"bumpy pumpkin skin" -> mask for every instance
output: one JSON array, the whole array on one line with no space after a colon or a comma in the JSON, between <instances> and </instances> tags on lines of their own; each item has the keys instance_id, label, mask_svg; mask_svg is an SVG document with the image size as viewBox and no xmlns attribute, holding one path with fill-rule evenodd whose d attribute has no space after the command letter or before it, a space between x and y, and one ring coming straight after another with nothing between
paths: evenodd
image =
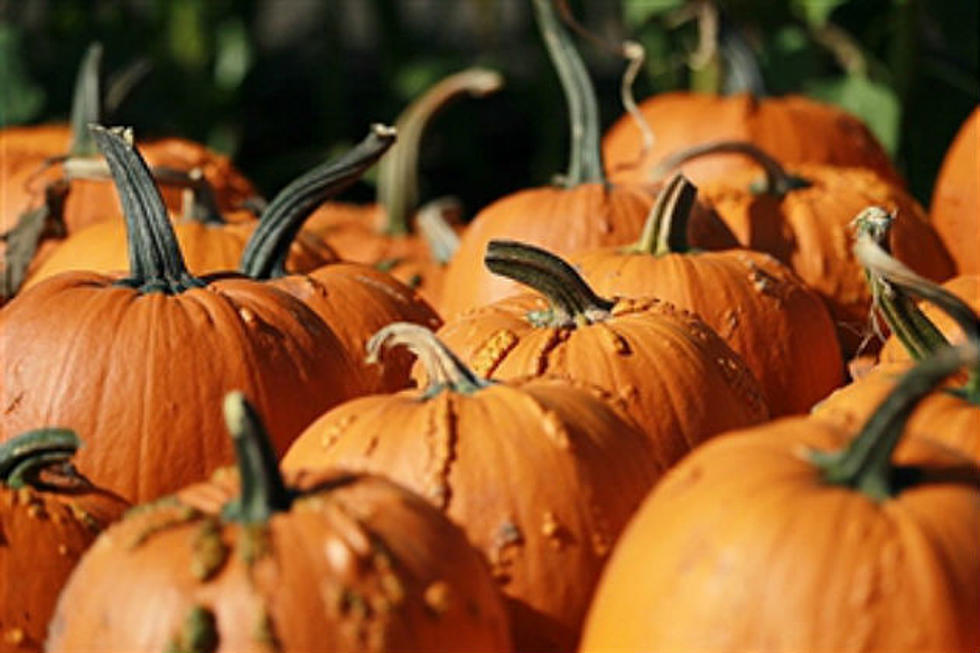
<instances>
[{"instance_id":1,"label":"bumpy pumpkin skin","mask_svg":"<svg viewBox=\"0 0 980 653\"><path fill-rule=\"evenodd\" d=\"M635 508L666 466L654 456L644 437L609 407L596 390L553 379L531 379L486 387L470 395L446 391L424 400L418 390L357 399L330 411L310 426L288 451L282 463L284 469L333 466L385 474L429 499L465 530L470 541L488 558L495 577L509 602L516 651L574 650L591 594L611 548Z\"/></svg>"},{"instance_id":2,"label":"bumpy pumpkin skin","mask_svg":"<svg viewBox=\"0 0 980 653\"><path fill-rule=\"evenodd\" d=\"M77 468L96 483L134 502L150 500L203 477L233 457L219 407L222 394L237 388L248 393L267 417L275 448L280 454L317 414L363 391L363 382L340 341L312 311L285 293L249 279L226 278L174 295L147 293L112 285L119 278L82 272L58 275L15 297L0 313L0 357L4 362L0 379L0 441L41 425L73 428L87 442L77 456Z\"/></svg>"},{"instance_id":3,"label":"bumpy pumpkin skin","mask_svg":"<svg viewBox=\"0 0 980 653\"><path fill-rule=\"evenodd\" d=\"M639 128L630 115L624 115L605 133L603 151L610 177L618 183L650 183L654 169L665 157L692 146L714 141L734 140L751 142L786 164L815 163L837 166L870 168L894 183L903 184L883 148L860 120L836 107L799 96L789 96L759 99L747 94L724 96L683 92L661 93L641 103L639 108L655 135L654 144L644 158L640 157L643 141ZM684 175L699 184L723 178L729 173L746 167L748 161L736 155L722 155L686 163L682 168Z\"/></svg>"},{"instance_id":4,"label":"bumpy pumpkin skin","mask_svg":"<svg viewBox=\"0 0 980 653\"><path fill-rule=\"evenodd\" d=\"M702 198L725 222L743 247L767 252L789 267L810 287L824 298L838 327L838 334L845 357L850 358L857 350L867 329L871 298L862 269L852 254L853 234L852 219L867 206L879 206L896 213L889 237L891 254L928 279L941 281L952 275L952 265L941 243L916 202L906 193L870 171L813 165L787 166L788 171L812 182L811 187L792 190L782 197L753 193L750 188L759 175L751 171L733 172L722 181L706 185L700 189Z\"/></svg>"},{"instance_id":5,"label":"bumpy pumpkin skin","mask_svg":"<svg viewBox=\"0 0 980 653\"><path fill-rule=\"evenodd\" d=\"M833 323L819 296L808 290L791 271L767 254L741 249L719 252L671 253L659 255L627 252L621 249L607 249L570 258L594 291L604 296L656 297L697 314L741 357L760 383L772 416L802 413L843 383L843 363Z\"/></svg>"},{"instance_id":6,"label":"bumpy pumpkin skin","mask_svg":"<svg viewBox=\"0 0 980 653\"><path fill-rule=\"evenodd\" d=\"M936 472L930 479L880 503L850 489L827 484L805 455L806 449L831 450L844 446L852 433L809 418L789 418L714 439L669 472L640 508L613 554L591 608L581 651L710 651L714 653L828 651L866 651L870 653L902 651L971 652L980 648L980 527L980 496L976 485L963 480L970 471L966 460L929 441L903 441L896 455L897 463L924 465ZM932 423L925 436L942 429L942 424ZM907 440L921 431L908 431Z\"/></svg>"},{"instance_id":7,"label":"bumpy pumpkin skin","mask_svg":"<svg viewBox=\"0 0 980 653\"><path fill-rule=\"evenodd\" d=\"M503 605L483 562L458 529L422 499L381 478L328 472L300 473L286 479L289 485L304 492L332 482L338 486L298 498L287 512L274 514L265 527L216 520L220 507L237 493L237 473L225 469L209 483L185 489L177 497L133 512L99 539L80 563L60 599L45 650L57 652L105 650L143 652L192 649L183 633L195 606L211 612L213 628L198 628L197 635L214 634L213 653L403 651L509 651L509 635Z\"/></svg>"},{"instance_id":8,"label":"bumpy pumpkin skin","mask_svg":"<svg viewBox=\"0 0 980 653\"><path fill-rule=\"evenodd\" d=\"M40 653L59 592L80 557L93 541L98 533L121 515L128 505L121 498L82 482L69 482L61 492L55 487L36 489L29 486L14 490L0 482L0 575L3 581L0 585L0 653ZM42 480L55 481L56 477L46 473Z\"/></svg>"},{"instance_id":9,"label":"bumpy pumpkin skin","mask_svg":"<svg viewBox=\"0 0 980 653\"><path fill-rule=\"evenodd\" d=\"M594 384L623 401L626 412L650 437L661 465L670 465L703 440L719 432L764 421L769 415L760 386L743 361L706 325L694 315L656 299L618 299L611 311L612 318L595 324L569 328L536 327L528 320L529 313L548 309L548 302L539 295L526 293L471 311L441 328L437 335L479 375L500 380L549 375Z\"/></svg>"},{"instance_id":10,"label":"bumpy pumpkin skin","mask_svg":"<svg viewBox=\"0 0 980 653\"><path fill-rule=\"evenodd\" d=\"M366 343L375 332L393 322L409 322L436 330L443 322L427 302L414 291L389 275L369 266L351 263L338 263L321 267L304 275L292 275L270 281L272 285L296 297L313 310L339 338L362 376L367 392L391 392L410 387L410 373L414 358L405 350L393 351L383 367L366 363Z\"/></svg>"},{"instance_id":11,"label":"bumpy pumpkin skin","mask_svg":"<svg viewBox=\"0 0 980 653\"><path fill-rule=\"evenodd\" d=\"M930 219L953 260L959 274L980 274L980 118L980 107L977 107L964 123L947 151L935 185L930 207Z\"/></svg>"}]
</instances>

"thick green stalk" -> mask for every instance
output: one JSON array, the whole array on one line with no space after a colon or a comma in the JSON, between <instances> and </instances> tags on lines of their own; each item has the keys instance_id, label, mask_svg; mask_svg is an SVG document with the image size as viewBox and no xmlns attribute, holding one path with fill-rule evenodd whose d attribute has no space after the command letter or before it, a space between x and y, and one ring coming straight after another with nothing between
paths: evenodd
<instances>
[{"instance_id":1,"label":"thick green stalk","mask_svg":"<svg viewBox=\"0 0 980 653\"><path fill-rule=\"evenodd\" d=\"M767 194L781 196L793 190L810 186L810 182L803 178L789 174L778 161L767 153L751 143L738 141L718 141L691 147L676 153L664 159L656 168L653 174L655 178L663 177L670 171L692 160L714 154L742 154L749 157L765 171L765 182L760 192Z\"/></svg>"},{"instance_id":2,"label":"thick green stalk","mask_svg":"<svg viewBox=\"0 0 980 653\"><path fill-rule=\"evenodd\" d=\"M89 46L81 62L76 78L70 118L72 141L68 151L68 156L79 157L86 157L98 154L98 150L88 126L101 123L101 87L100 80L103 49L101 43L95 42Z\"/></svg>"},{"instance_id":3,"label":"thick green stalk","mask_svg":"<svg viewBox=\"0 0 980 653\"><path fill-rule=\"evenodd\" d=\"M0 483L14 489L37 484L37 477L41 470L56 465L64 464L72 458L81 444L80 440L74 432L68 429L56 428L46 428L26 432L0 445Z\"/></svg>"},{"instance_id":4,"label":"thick green stalk","mask_svg":"<svg viewBox=\"0 0 980 653\"><path fill-rule=\"evenodd\" d=\"M395 140L396 129L375 123L366 138L348 152L309 171L287 185L269 204L261 216L258 226L249 239L243 252L239 267L241 273L256 279L269 279L286 275L285 265L290 247L309 214L326 200L351 185L392 146Z\"/></svg>"},{"instance_id":5,"label":"thick green stalk","mask_svg":"<svg viewBox=\"0 0 980 653\"><path fill-rule=\"evenodd\" d=\"M689 220L697 195L697 188L685 177L678 172L661 189L649 213L639 240L633 245L624 249L628 252L658 256L670 253L683 253L688 251L687 231Z\"/></svg>"}]
</instances>

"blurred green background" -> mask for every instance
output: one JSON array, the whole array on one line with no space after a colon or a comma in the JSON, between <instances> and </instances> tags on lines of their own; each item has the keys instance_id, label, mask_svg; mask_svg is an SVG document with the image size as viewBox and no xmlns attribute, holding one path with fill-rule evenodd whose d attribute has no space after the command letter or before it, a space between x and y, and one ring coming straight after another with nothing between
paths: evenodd
<instances>
[{"instance_id":1,"label":"blurred green background","mask_svg":"<svg viewBox=\"0 0 980 653\"><path fill-rule=\"evenodd\" d=\"M475 63L501 70L508 82L505 91L484 100L465 100L439 116L422 145L422 200L448 193L460 196L471 213L506 192L546 182L565 167L567 128L562 95L534 25L528 0L0 0L0 124L27 124L66 119L76 66L89 41L100 40L105 46L104 68L109 78L142 57L152 63L152 71L114 112L112 123L133 125L141 136L176 134L202 141L230 155L268 196L293 176L362 137L371 121L392 122L411 97L442 76ZM667 89L692 88L731 90L750 88L771 94L802 93L837 103L862 116L890 151L919 199L927 202L943 152L959 126L980 99L978 36L980 4L977 0L569 0L580 23L610 43L629 37L644 43L649 56L635 88L638 99ZM582 39L578 42L596 82L606 127L623 113L617 90L625 63L608 49ZM373 196L368 183L347 193L354 200Z\"/></svg>"}]
</instances>

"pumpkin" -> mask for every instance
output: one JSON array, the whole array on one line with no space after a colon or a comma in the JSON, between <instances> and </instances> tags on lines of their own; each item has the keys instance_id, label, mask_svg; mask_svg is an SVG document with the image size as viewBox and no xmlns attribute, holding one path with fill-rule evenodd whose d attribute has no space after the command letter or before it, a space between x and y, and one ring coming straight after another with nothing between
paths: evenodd
<instances>
[{"instance_id":1,"label":"pumpkin","mask_svg":"<svg viewBox=\"0 0 980 653\"><path fill-rule=\"evenodd\" d=\"M948 250L958 272L962 274L980 274L980 192L980 145L980 106L969 115L947 151L935 183L930 208L930 220Z\"/></svg>"},{"instance_id":2,"label":"pumpkin","mask_svg":"<svg viewBox=\"0 0 980 653\"><path fill-rule=\"evenodd\" d=\"M624 115L609 129L603 140L603 149L613 182L638 184L649 183L655 179L664 159L682 150L714 141L741 141L750 143L789 166L809 163L842 167L858 167L869 168L891 183L902 185L902 181L884 150L867 127L857 118L835 106L801 96L758 98L746 92L727 96L679 91L659 94L639 104L639 112L655 134L652 146L645 149L640 127L630 115ZM745 160L728 154L684 163L682 172L696 184L719 180L745 167Z\"/></svg>"},{"instance_id":3,"label":"pumpkin","mask_svg":"<svg viewBox=\"0 0 980 653\"><path fill-rule=\"evenodd\" d=\"M665 466L655 458L643 435L615 412L596 390L550 379L527 379L497 384L478 377L425 328L405 323L386 326L373 337L368 348L374 358L397 345L413 350L426 369L427 385L395 394L359 398L331 410L310 426L283 457L284 470L336 466L359 471L382 473L426 497L465 530L471 542L484 553L509 603L516 650L574 650L591 593L611 546L635 508Z\"/></svg>"},{"instance_id":4,"label":"pumpkin","mask_svg":"<svg viewBox=\"0 0 980 653\"><path fill-rule=\"evenodd\" d=\"M318 651L507 651L509 634L503 604L486 566L460 530L420 498L380 477L339 471L281 473L260 421L238 392L225 399L225 411L237 453L238 471L223 469L208 482L185 489L166 500L139 507L107 531L80 562L58 602L46 650L53 652L105 650L138 652L175 651L278 651L282 653Z\"/></svg>"},{"instance_id":5,"label":"pumpkin","mask_svg":"<svg viewBox=\"0 0 980 653\"><path fill-rule=\"evenodd\" d=\"M914 430L905 422L919 400L962 364L977 365L980 355L974 346L961 350L947 349L907 374L867 421L852 430L807 417L787 418L719 437L702 446L669 472L642 505L614 551L591 607L580 651L709 651L716 653L862 650L869 653L903 651L972 652L980 649L980 489L977 465L928 439L946 427L937 421Z\"/></svg>"},{"instance_id":6,"label":"pumpkin","mask_svg":"<svg viewBox=\"0 0 980 653\"><path fill-rule=\"evenodd\" d=\"M724 179L701 187L701 197L723 220L743 247L766 252L791 268L805 283L825 300L835 322L844 357L850 359L862 345L872 298L850 249L853 239L851 221L858 212L870 205L881 206L896 215L890 234L890 248L895 256L929 279L942 280L953 274L951 262L920 207L910 195L869 170L813 164L785 166L766 153L749 144L721 142L694 148L675 157L668 164L679 164L688 158L699 158L720 152L745 154L765 169L765 182L756 186L756 173L751 170L729 173Z\"/></svg>"},{"instance_id":7,"label":"pumpkin","mask_svg":"<svg viewBox=\"0 0 980 653\"><path fill-rule=\"evenodd\" d=\"M0 653L40 652L57 597L75 564L100 531L122 514L128 505L122 499L93 485L73 469L70 462L81 443L74 432L62 429L41 429L24 433L0 445L0 575L4 580L0 592Z\"/></svg>"},{"instance_id":8,"label":"pumpkin","mask_svg":"<svg viewBox=\"0 0 980 653\"><path fill-rule=\"evenodd\" d=\"M709 327L693 314L656 298L605 298L598 296L568 264L556 256L533 246L507 241L492 241L487 250L485 262L494 273L508 276L537 291L501 300L449 321L437 332L441 339L481 376L499 380L548 375L597 385L624 402L625 409L653 442L660 463L667 466L685 455L696 444L721 431L762 422L769 416L760 386L741 358Z\"/></svg>"},{"instance_id":9,"label":"pumpkin","mask_svg":"<svg viewBox=\"0 0 980 653\"><path fill-rule=\"evenodd\" d=\"M98 484L132 501L149 500L201 478L218 466L229 462L232 454L214 397L236 387L246 389L269 416L274 444L279 452L321 411L363 391L363 382L338 338L303 303L267 285L231 274L201 279L187 272L161 199L144 161L121 133L100 128L94 131L119 187L130 236L130 269L128 277L81 272L63 274L36 285L0 310L0 349L4 363L0 380L0 442L32 426L63 425L85 435L87 445L76 458L79 470Z\"/></svg>"},{"instance_id":10,"label":"pumpkin","mask_svg":"<svg viewBox=\"0 0 980 653\"><path fill-rule=\"evenodd\" d=\"M369 392L393 391L409 386L412 360L407 354L383 370L365 362L365 343L376 330L393 321L409 321L435 328L442 323L433 309L414 291L387 274L364 264L340 263L323 266L303 274L285 274L286 255L290 244L312 208L353 182L384 153L395 139L395 130L376 124L363 142L335 161L330 161L292 183L265 211L260 225L246 245L239 268L242 274L270 285L303 301L336 333L357 366Z\"/></svg>"},{"instance_id":11,"label":"pumpkin","mask_svg":"<svg viewBox=\"0 0 980 653\"><path fill-rule=\"evenodd\" d=\"M605 249L573 256L570 260L594 291L604 296L656 297L699 315L744 361L760 383L772 417L808 411L812 405L843 383L843 364L833 322L820 297L813 293L787 268L767 254L739 248L720 251L691 251L687 241L688 221L698 190L679 173L664 186L649 216L640 239L631 246Z\"/></svg>"},{"instance_id":12,"label":"pumpkin","mask_svg":"<svg viewBox=\"0 0 980 653\"><path fill-rule=\"evenodd\" d=\"M440 297L444 268L454 250L440 246L443 241L433 242L432 228L417 220L413 226L412 214L418 204L418 158L423 135L435 115L454 100L464 96L483 97L500 89L504 81L497 71L473 67L453 74L439 81L408 106L397 119L398 142L378 166L377 202L368 206L329 201L312 213L305 227L319 235L346 260L371 265L379 265L398 279L417 289L434 306ZM454 233L453 223L458 225L459 207L442 201L432 216L444 230Z\"/></svg>"}]
</instances>

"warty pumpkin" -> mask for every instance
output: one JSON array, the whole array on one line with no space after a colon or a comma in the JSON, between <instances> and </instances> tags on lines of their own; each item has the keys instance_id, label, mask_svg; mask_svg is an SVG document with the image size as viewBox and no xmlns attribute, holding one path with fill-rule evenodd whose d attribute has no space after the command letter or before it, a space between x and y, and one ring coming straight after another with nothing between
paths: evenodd
<instances>
[{"instance_id":1,"label":"warty pumpkin","mask_svg":"<svg viewBox=\"0 0 980 653\"><path fill-rule=\"evenodd\" d=\"M100 531L122 514L129 505L120 498L93 485L71 467L71 459L81 443L73 432L62 429L44 429L26 432L0 445L0 579L0 653L40 653L57 597L75 564Z\"/></svg>"},{"instance_id":2,"label":"warty pumpkin","mask_svg":"<svg viewBox=\"0 0 980 653\"><path fill-rule=\"evenodd\" d=\"M509 633L503 604L486 566L459 529L421 498L380 477L340 471L297 472L280 475L273 451L255 413L238 392L225 399L225 412L235 445L239 470L223 469L208 482L187 488L167 499L139 507L103 534L81 561L60 598L45 650L52 652L107 650L135 653L166 651L329 653L372 651L509 651Z\"/></svg>"},{"instance_id":3,"label":"warty pumpkin","mask_svg":"<svg viewBox=\"0 0 980 653\"><path fill-rule=\"evenodd\" d=\"M655 297L697 314L739 354L760 383L772 417L808 411L812 405L843 383L844 368L833 322L820 297L808 289L789 269L767 254L741 248L718 251L691 250L687 240L688 221L698 190L679 173L662 188L639 240L632 245L579 254L569 259L596 293L606 296L633 297Z\"/></svg>"},{"instance_id":4,"label":"warty pumpkin","mask_svg":"<svg viewBox=\"0 0 980 653\"><path fill-rule=\"evenodd\" d=\"M368 347L375 358L400 345L415 352L426 371L426 385L392 395L364 397L346 403L321 416L292 446L282 461L284 470L335 466L386 475L427 498L464 529L472 543L485 554L509 605L516 651L570 651L575 647L589 599L607 555L636 505L666 466L655 458L643 435L613 409L596 389L552 379L526 379L497 383L478 377L429 331L414 324L392 324L377 332Z\"/></svg>"},{"instance_id":5,"label":"warty pumpkin","mask_svg":"<svg viewBox=\"0 0 980 653\"><path fill-rule=\"evenodd\" d=\"M960 350L949 349L919 364L857 429L847 429L807 417L788 418L718 437L695 451L667 474L643 504L614 550L591 607L580 651L709 651L713 653L829 651L972 653L980 648L980 474L976 464L929 439L946 427L938 421L914 430L905 423L919 401L962 364L978 365L980 353L972 345Z\"/></svg>"},{"instance_id":6,"label":"warty pumpkin","mask_svg":"<svg viewBox=\"0 0 980 653\"><path fill-rule=\"evenodd\" d=\"M83 434L87 445L77 456L78 469L96 483L133 501L149 500L199 479L232 457L215 400L231 388L245 388L268 415L275 447L281 452L315 416L332 405L363 392L363 382L340 341L310 309L287 294L258 282L229 273L215 278L195 278L186 269L162 201L144 162L123 133L97 128L95 134L116 178L130 234L130 272L126 277L81 272L58 275L18 296L0 311L0 442L35 426L62 425Z\"/></svg>"},{"instance_id":7,"label":"warty pumpkin","mask_svg":"<svg viewBox=\"0 0 980 653\"><path fill-rule=\"evenodd\" d=\"M954 262L957 271L961 274L980 274L980 189L980 114L980 106L974 110L963 124L946 153L933 190L929 213L931 221Z\"/></svg>"},{"instance_id":8,"label":"warty pumpkin","mask_svg":"<svg viewBox=\"0 0 980 653\"><path fill-rule=\"evenodd\" d=\"M721 431L765 421L769 413L758 382L738 355L712 330L694 314L655 298L604 298L597 295L570 265L552 254L529 245L507 241L491 241L484 259L489 269L535 289L471 311L445 324L438 332L439 337L481 376L500 380L549 375L597 385L624 402L625 409L652 441L661 465L672 464L700 442Z\"/></svg>"}]
</instances>

